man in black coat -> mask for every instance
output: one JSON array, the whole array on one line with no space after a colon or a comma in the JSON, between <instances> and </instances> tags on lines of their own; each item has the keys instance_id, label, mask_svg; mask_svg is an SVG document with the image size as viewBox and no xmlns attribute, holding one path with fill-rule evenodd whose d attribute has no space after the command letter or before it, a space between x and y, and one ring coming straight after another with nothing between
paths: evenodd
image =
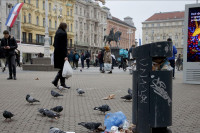
<instances>
[{"instance_id":1,"label":"man in black coat","mask_svg":"<svg viewBox=\"0 0 200 133\"><path fill-rule=\"evenodd\" d=\"M89 65L91 56L88 50L86 52L85 59L86 57L87 68L91 67L90 66L90 63Z\"/></svg>"},{"instance_id":2,"label":"man in black coat","mask_svg":"<svg viewBox=\"0 0 200 133\"><path fill-rule=\"evenodd\" d=\"M66 86L65 82L65 78L61 76L63 75L62 74L64 63L67 59L68 60L67 56L68 57L67 53L68 55L67 46L67 31L66 33L67 24L65 23L61 23L57 31L56 30L56 34L54 38L54 43L53 45L55 49L54 50L54 68L56 68L60 69L57 74L54 80L53 82L52 80L52 84L57 87L59 79L60 79L61 86L65 87L63 88L68 88L68 89L71 87Z\"/></svg>"},{"instance_id":3,"label":"man in black coat","mask_svg":"<svg viewBox=\"0 0 200 133\"><path fill-rule=\"evenodd\" d=\"M5 56L8 64L9 70L9 77L7 79L9 80L14 78L15 81L16 79L16 69L15 54L15 49L18 47L17 44L16 40L14 39L15 38L10 36L8 31L6 30L2 33L4 34L4 38L2 38L1 43L1 49L2 47L5 51Z\"/></svg>"}]
</instances>

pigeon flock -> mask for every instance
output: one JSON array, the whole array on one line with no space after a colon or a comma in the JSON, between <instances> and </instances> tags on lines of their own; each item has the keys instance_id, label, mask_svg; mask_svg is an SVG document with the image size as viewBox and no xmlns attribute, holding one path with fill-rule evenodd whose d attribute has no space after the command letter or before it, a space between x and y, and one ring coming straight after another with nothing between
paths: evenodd
<instances>
[{"instance_id":1,"label":"pigeon flock","mask_svg":"<svg viewBox=\"0 0 200 133\"><path fill-rule=\"evenodd\" d=\"M38 108L38 112L40 113L42 117L47 117L51 119L51 120L60 118L60 114L63 110L63 107L61 106L57 106L47 110L49 109L42 108ZM77 124L80 125L91 131L97 131L97 130L102 124L98 122L81 122ZM98 107L94 107L94 110L97 110L105 114L106 112L111 110L111 109L107 104ZM28 94L26 96L26 101L32 105L33 103L40 102L40 101L34 98ZM8 111L4 111L3 114L4 119L5 117L5 121L9 118L11 122L11 118L15 115L14 114ZM131 89L129 87L128 91L128 95L121 97L121 99L130 100L132 99L132 94L133 94ZM50 133L67 133L59 129L54 127L50 127L49 132ZM55 91L51 90L51 95L56 98L62 96L64 96L63 95ZM79 88L76 89L76 90L79 96L85 93L85 91ZM64 91L64 87L60 86L58 86L57 89L61 91L61 93L63 89Z\"/></svg>"}]
</instances>

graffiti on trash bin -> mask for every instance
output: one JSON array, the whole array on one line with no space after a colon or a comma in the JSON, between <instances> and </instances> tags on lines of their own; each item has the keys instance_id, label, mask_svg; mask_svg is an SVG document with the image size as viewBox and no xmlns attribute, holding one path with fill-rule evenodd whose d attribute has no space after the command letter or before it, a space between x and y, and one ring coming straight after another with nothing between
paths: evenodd
<instances>
[{"instance_id":1,"label":"graffiti on trash bin","mask_svg":"<svg viewBox=\"0 0 200 133\"><path fill-rule=\"evenodd\" d=\"M148 99L147 94L148 96L147 88L148 84L147 86L148 82L147 83L148 78L148 74L146 68L148 65L149 64L144 62L147 62L148 59L141 59L139 62L139 63L141 66L139 70L140 73L139 78L139 87L140 89L138 91L138 97L140 97L141 101L140 99L140 103L147 103L147 97Z\"/></svg>"},{"instance_id":2,"label":"graffiti on trash bin","mask_svg":"<svg viewBox=\"0 0 200 133\"><path fill-rule=\"evenodd\" d=\"M152 81L152 85L149 85L155 90L153 91L164 99L168 101L168 106L171 106L171 103L172 101L168 94L165 90L166 90L166 86L164 82L162 80L161 82L159 76L157 79L153 79Z\"/></svg>"}]
</instances>

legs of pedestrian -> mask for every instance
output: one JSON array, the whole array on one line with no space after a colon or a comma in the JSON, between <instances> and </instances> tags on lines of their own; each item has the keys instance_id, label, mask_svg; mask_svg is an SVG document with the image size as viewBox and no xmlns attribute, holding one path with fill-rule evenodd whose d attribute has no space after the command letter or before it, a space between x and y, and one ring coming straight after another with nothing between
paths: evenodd
<instances>
[{"instance_id":1,"label":"legs of pedestrian","mask_svg":"<svg viewBox=\"0 0 200 133\"><path fill-rule=\"evenodd\" d=\"M175 60L169 60L170 64L173 69L173 77L171 78L175 78Z\"/></svg>"},{"instance_id":2,"label":"legs of pedestrian","mask_svg":"<svg viewBox=\"0 0 200 133\"><path fill-rule=\"evenodd\" d=\"M6 67L5 62L6 64L6 59L0 59L2 71L3 73L5 71Z\"/></svg>"},{"instance_id":3,"label":"legs of pedestrian","mask_svg":"<svg viewBox=\"0 0 200 133\"><path fill-rule=\"evenodd\" d=\"M15 56L12 56L11 59L11 63L12 67L13 75L14 80L17 80L16 75L16 67Z\"/></svg>"},{"instance_id":4,"label":"legs of pedestrian","mask_svg":"<svg viewBox=\"0 0 200 133\"><path fill-rule=\"evenodd\" d=\"M61 87L62 85L65 89L66 88L70 89L72 87L67 86L65 83L65 79L66 78L62 77L62 73L63 69L62 69L58 72L60 76L60 81Z\"/></svg>"},{"instance_id":5,"label":"legs of pedestrian","mask_svg":"<svg viewBox=\"0 0 200 133\"><path fill-rule=\"evenodd\" d=\"M55 78L52 82L52 83L56 88L58 86L58 82L60 78L60 73L58 72Z\"/></svg>"},{"instance_id":6,"label":"legs of pedestrian","mask_svg":"<svg viewBox=\"0 0 200 133\"><path fill-rule=\"evenodd\" d=\"M78 61L76 61L76 68L78 68Z\"/></svg>"}]
</instances>

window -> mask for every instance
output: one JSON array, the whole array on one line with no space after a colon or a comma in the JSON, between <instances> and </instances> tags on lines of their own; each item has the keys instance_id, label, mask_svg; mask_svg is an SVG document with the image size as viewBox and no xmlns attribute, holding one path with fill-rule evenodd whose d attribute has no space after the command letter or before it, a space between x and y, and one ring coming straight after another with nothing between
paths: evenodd
<instances>
[{"instance_id":1,"label":"window","mask_svg":"<svg viewBox=\"0 0 200 133\"><path fill-rule=\"evenodd\" d=\"M49 26L51 29L51 20L49 20Z\"/></svg>"},{"instance_id":2,"label":"window","mask_svg":"<svg viewBox=\"0 0 200 133\"><path fill-rule=\"evenodd\" d=\"M166 36L163 36L163 40L166 40Z\"/></svg>"},{"instance_id":3,"label":"window","mask_svg":"<svg viewBox=\"0 0 200 133\"><path fill-rule=\"evenodd\" d=\"M73 10L71 8L70 10L70 16L72 16L72 14Z\"/></svg>"},{"instance_id":4,"label":"window","mask_svg":"<svg viewBox=\"0 0 200 133\"><path fill-rule=\"evenodd\" d=\"M45 8L45 1L43 1L43 11Z\"/></svg>"},{"instance_id":5,"label":"window","mask_svg":"<svg viewBox=\"0 0 200 133\"><path fill-rule=\"evenodd\" d=\"M154 27L154 24L152 24L152 27Z\"/></svg>"},{"instance_id":6,"label":"window","mask_svg":"<svg viewBox=\"0 0 200 133\"><path fill-rule=\"evenodd\" d=\"M39 25L39 17L37 15L36 21L36 25Z\"/></svg>"},{"instance_id":7,"label":"window","mask_svg":"<svg viewBox=\"0 0 200 133\"><path fill-rule=\"evenodd\" d=\"M178 39L178 35L175 35L175 39Z\"/></svg>"},{"instance_id":8,"label":"window","mask_svg":"<svg viewBox=\"0 0 200 133\"><path fill-rule=\"evenodd\" d=\"M72 39L70 39L70 47L72 47Z\"/></svg>"},{"instance_id":9,"label":"window","mask_svg":"<svg viewBox=\"0 0 200 133\"><path fill-rule=\"evenodd\" d=\"M76 14L78 14L78 7L76 5Z\"/></svg>"},{"instance_id":10,"label":"window","mask_svg":"<svg viewBox=\"0 0 200 133\"><path fill-rule=\"evenodd\" d=\"M45 27L45 18L43 18L43 27Z\"/></svg>"},{"instance_id":11,"label":"window","mask_svg":"<svg viewBox=\"0 0 200 133\"><path fill-rule=\"evenodd\" d=\"M31 23L31 14L29 12L29 23Z\"/></svg>"},{"instance_id":12,"label":"window","mask_svg":"<svg viewBox=\"0 0 200 133\"><path fill-rule=\"evenodd\" d=\"M22 35L22 40L25 44L26 42L26 32L23 32Z\"/></svg>"},{"instance_id":13,"label":"window","mask_svg":"<svg viewBox=\"0 0 200 133\"><path fill-rule=\"evenodd\" d=\"M69 9L67 9L67 16L69 16Z\"/></svg>"},{"instance_id":14,"label":"window","mask_svg":"<svg viewBox=\"0 0 200 133\"><path fill-rule=\"evenodd\" d=\"M151 40L153 41L154 40L154 36L151 36Z\"/></svg>"},{"instance_id":15,"label":"window","mask_svg":"<svg viewBox=\"0 0 200 133\"><path fill-rule=\"evenodd\" d=\"M71 23L71 33L73 29L73 25Z\"/></svg>"},{"instance_id":16,"label":"window","mask_svg":"<svg viewBox=\"0 0 200 133\"><path fill-rule=\"evenodd\" d=\"M76 21L76 29L78 29L78 21Z\"/></svg>"},{"instance_id":17,"label":"window","mask_svg":"<svg viewBox=\"0 0 200 133\"><path fill-rule=\"evenodd\" d=\"M69 26L67 26L67 30L69 33ZM68 25L68 24L67 23L67 25Z\"/></svg>"},{"instance_id":18,"label":"window","mask_svg":"<svg viewBox=\"0 0 200 133\"><path fill-rule=\"evenodd\" d=\"M80 6L80 15L82 15L82 8Z\"/></svg>"},{"instance_id":19,"label":"window","mask_svg":"<svg viewBox=\"0 0 200 133\"><path fill-rule=\"evenodd\" d=\"M157 26L160 27L160 23L158 23Z\"/></svg>"},{"instance_id":20,"label":"window","mask_svg":"<svg viewBox=\"0 0 200 133\"><path fill-rule=\"evenodd\" d=\"M26 23L26 16L24 14L24 23Z\"/></svg>"},{"instance_id":21,"label":"window","mask_svg":"<svg viewBox=\"0 0 200 133\"><path fill-rule=\"evenodd\" d=\"M31 3L30 0L28 0L29 5Z\"/></svg>"},{"instance_id":22,"label":"window","mask_svg":"<svg viewBox=\"0 0 200 133\"><path fill-rule=\"evenodd\" d=\"M36 43L39 44L44 44L44 35L42 35L36 34Z\"/></svg>"},{"instance_id":23,"label":"window","mask_svg":"<svg viewBox=\"0 0 200 133\"><path fill-rule=\"evenodd\" d=\"M2 25L0 21L0 23L0 31L1 33L1 29Z\"/></svg>"},{"instance_id":24,"label":"window","mask_svg":"<svg viewBox=\"0 0 200 133\"><path fill-rule=\"evenodd\" d=\"M28 36L28 42L31 43L32 43L32 33L29 33Z\"/></svg>"},{"instance_id":25,"label":"window","mask_svg":"<svg viewBox=\"0 0 200 133\"><path fill-rule=\"evenodd\" d=\"M148 24L146 24L146 27L148 27Z\"/></svg>"},{"instance_id":26,"label":"window","mask_svg":"<svg viewBox=\"0 0 200 133\"><path fill-rule=\"evenodd\" d=\"M51 3L49 3L49 13L51 10Z\"/></svg>"},{"instance_id":27,"label":"window","mask_svg":"<svg viewBox=\"0 0 200 133\"><path fill-rule=\"evenodd\" d=\"M37 3L39 3L38 0L36 0L36 8L39 8L39 4Z\"/></svg>"},{"instance_id":28,"label":"window","mask_svg":"<svg viewBox=\"0 0 200 133\"><path fill-rule=\"evenodd\" d=\"M52 45L52 36L49 36L49 44Z\"/></svg>"},{"instance_id":29,"label":"window","mask_svg":"<svg viewBox=\"0 0 200 133\"><path fill-rule=\"evenodd\" d=\"M154 34L154 30L152 28L152 34Z\"/></svg>"},{"instance_id":30,"label":"window","mask_svg":"<svg viewBox=\"0 0 200 133\"><path fill-rule=\"evenodd\" d=\"M24 3L26 3L26 0L24 0Z\"/></svg>"},{"instance_id":31,"label":"window","mask_svg":"<svg viewBox=\"0 0 200 133\"><path fill-rule=\"evenodd\" d=\"M57 27L57 21L55 21L55 30Z\"/></svg>"}]
</instances>

